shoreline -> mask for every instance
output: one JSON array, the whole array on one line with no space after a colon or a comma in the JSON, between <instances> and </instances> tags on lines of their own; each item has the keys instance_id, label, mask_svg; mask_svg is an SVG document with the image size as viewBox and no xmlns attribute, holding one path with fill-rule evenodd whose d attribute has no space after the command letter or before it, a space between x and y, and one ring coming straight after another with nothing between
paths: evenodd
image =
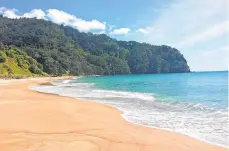
<instances>
[{"instance_id":1,"label":"shoreline","mask_svg":"<svg viewBox=\"0 0 229 151\"><path fill-rule=\"evenodd\" d=\"M226 146L219 144L207 141L207 140L202 139L195 137L193 137L189 135L182 133L170 130L171 129L162 128L153 126L149 126L141 124L135 123L125 118L123 114L120 115L126 120L126 121L131 123L137 125L149 128L157 129L170 132L175 133L179 135L183 135L189 137L190 137L197 140L208 144L217 146L222 147L228 149L229 149L229 146Z\"/></svg>"},{"instance_id":2,"label":"shoreline","mask_svg":"<svg viewBox=\"0 0 229 151\"><path fill-rule=\"evenodd\" d=\"M44 78L34 79L30 80L26 79L21 82L20 80L9 80L8 84L3 84L2 86L2 82L0 79L0 87L7 87L7 89L17 91L17 88L14 88L12 85L23 84L28 87L21 89L26 92L24 94L30 93L37 97L39 93L39 97L47 99L57 99L56 103L50 100L50 102L54 107L50 106L50 110L52 109L56 109L55 105L58 105L58 103L68 105L68 103L77 105L81 105L83 107L78 109L83 111L82 108L90 108L92 111L95 107L99 112L101 109L101 113L97 116L97 112L95 112L95 117L103 119L104 118L109 119L113 117L116 122L110 121L104 120L104 125L100 126L105 130L96 135L103 135L103 137L109 136L110 131L106 134L106 127L116 130L119 135L115 136L111 135L110 139L115 139L118 141L124 139L130 135L135 135L136 130L140 131L134 139L135 145L140 143L141 144L149 144L145 146L153 145L151 149L160 150L165 150L167 149L177 151L180 150L210 150L214 151L227 150L227 147L209 143L186 135L171 131L158 128L154 128L144 125L134 123L129 121L125 118L123 118L123 112L118 109L114 107L103 104L90 101L83 101L80 99L57 95L53 95L48 93L39 92L29 89L28 86L40 85L46 82L50 82L51 80L60 79L58 78L53 78L47 77L49 78ZM83 119L79 123L83 121L91 123L91 124L100 125L100 124L95 121L90 122L90 121ZM129 133L125 135L120 133L120 129L122 129ZM0 150L1 148L1 136L2 126L0 126ZM112 124L118 124L121 128L115 128ZM125 149L131 149L129 143L127 143ZM108 116L102 115L107 112L111 114L107 115ZM125 128L128 124L128 129L135 129L133 130L129 130ZM62 127L63 129L60 131L66 131L66 128ZM44 105L48 102L41 101ZM1 95L0 97L0 108L1 106ZM84 116L88 115L85 113L81 115ZM39 103L39 99L34 102ZM63 114L59 111L58 109L58 114ZM76 129L74 124L72 129ZM57 114L56 116L57 120L59 118ZM3 103L8 101L3 99L4 101ZM109 150L113 150L112 146ZM29 106L31 104L24 104ZM176 143L174 145L174 138ZM110 126L110 122L113 122L111 125ZM13 100L11 100L8 102L14 104L11 102L9 102ZM89 107L84 105L90 105ZM85 125L87 127L91 125ZM170 138L167 141L167 137ZM99 147L104 146L103 144ZM163 136L168 136L164 138ZM34 101L30 101L30 103ZM152 142L148 140L152 140ZM167 147L166 149L166 145L167 143ZM12 99L15 100L15 98Z\"/></svg>"},{"instance_id":3,"label":"shoreline","mask_svg":"<svg viewBox=\"0 0 229 151\"><path fill-rule=\"evenodd\" d=\"M214 145L225 148L229 149L229 146L224 146L226 145L219 144L212 142L196 137L194 137L190 135L180 132L176 132L176 131L170 129L157 127L153 126L143 125L145 124L136 123L130 120L129 121L127 117L125 117L125 111L123 111L120 109L114 106L107 104L106 104L99 102L89 100L75 97L62 95L52 93L44 92L39 92L41 91L31 89L31 90L41 93L55 95L63 97L68 97L78 99L85 101L88 101L97 103L107 106L109 106L116 109L116 110L120 111L120 116L125 120L128 122L132 123L133 124L149 128L157 129L170 132L180 134L178 135L182 135L193 138L198 140L209 144ZM48 82L44 84L42 83L38 85L51 85L56 86L54 85L50 82L52 81ZM96 75L91 75L94 76ZM77 78L79 78L78 76Z\"/></svg>"}]
</instances>

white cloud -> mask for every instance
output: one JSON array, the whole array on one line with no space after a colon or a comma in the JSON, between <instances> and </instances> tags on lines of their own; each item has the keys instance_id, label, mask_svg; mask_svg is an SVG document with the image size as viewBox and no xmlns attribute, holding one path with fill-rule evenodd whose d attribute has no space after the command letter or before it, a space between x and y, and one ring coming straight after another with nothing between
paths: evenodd
<instances>
[{"instance_id":1,"label":"white cloud","mask_svg":"<svg viewBox=\"0 0 229 151\"><path fill-rule=\"evenodd\" d=\"M213 27L211 26L217 25L228 20L227 11L228 7L227 0L217 0L219 1L211 0L178 0L168 5L165 9L158 10L158 17L153 21L149 27L155 27L148 30L149 34L139 38L151 43L158 44L173 44L173 46L177 46L180 42L184 40L192 37L199 34L204 31ZM201 41L193 41L193 45L194 44ZM199 40L205 40L203 37ZM220 36L219 34L215 36ZM152 33L154 36L151 36Z\"/></svg>"},{"instance_id":2,"label":"white cloud","mask_svg":"<svg viewBox=\"0 0 229 151\"><path fill-rule=\"evenodd\" d=\"M109 33L112 35L122 35L129 34L127 33L131 30L128 28L118 28L120 29L115 29Z\"/></svg>"},{"instance_id":3,"label":"white cloud","mask_svg":"<svg viewBox=\"0 0 229 151\"><path fill-rule=\"evenodd\" d=\"M106 28L106 24L105 22L101 22L97 20L94 19L90 21L87 21L65 12L60 10L54 9L49 9L47 10L47 14L43 11L40 9L34 9L29 12L25 13L22 15L17 15L17 10L15 9L9 9L4 7L0 7L0 15L1 13L4 17L13 18L23 18L21 17L29 18L46 19L58 24L62 24L76 28L81 31L87 31L85 32L92 30L100 30L104 31Z\"/></svg>"},{"instance_id":4,"label":"white cloud","mask_svg":"<svg viewBox=\"0 0 229 151\"><path fill-rule=\"evenodd\" d=\"M88 21L87 21L80 19L76 18L76 19L72 21L73 22L69 24L69 25L74 27L82 31L97 30L105 30L106 28L106 24L104 23L102 23L96 20Z\"/></svg>"},{"instance_id":5,"label":"white cloud","mask_svg":"<svg viewBox=\"0 0 229 151\"><path fill-rule=\"evenodd\" d=\"M19 18L23 18L23 17L27 18L31 18L44 19L44 17L47 15L40 9L34 9L29 12L22 15L19 15L17 14L18 10L16 9L10 9L3 7L1 7L0 10L0 14L1 14L5 17L13 19Z\"/></svg>"},{"instance_id":6,"label":"white cloud","mask_svg":"<svg viewBox=\"0 0 229 151\"><path fill-rule=\"evenodd\" d=\"M20 17L19 15L16 15L17 10L15 9L10 9L3 7L0 8L0 13L5 17L13 19L17 18L21 18Z\"/></svg>"},{"instance_id":7,"label":"white cloud","mask_svg":"<svg viewBox=\"0 0 229 151\"><path fill-rule=\"evenodd\" d=\"M34 18L41 19L45 19L46 13L45 15L45 11L44 13L41 9L35 9L31 10L29 13L25 13L23 16L23 17L28 18Z\"/></svg>"},{"instance_id":8,"label":"white cloud","mask_svg":"<svg viewBox=\"0 0 229 151\"><path fill-rule=\"evenodd\" d=\"M20 16L17 16L14 11L10 10L8 10L4 12L3 16L6 17L13 19L16 18L20 18Z\"/></svg>"},{"instance_id":9,"label":"white cloud","mask_svg":"<svg viewBox=\"0 0 229 151\"><path fill-rule=\"evenodd\" d=\"M217 67L213 65L216 61L219 69L225 68L223 59L225 54L221 53L217 53L217 58L211 57L205 57L205 66L202 66L201 58L198 58L204 56L200 53L206 50L212 49L217 50L223 46L227 43L227 36L229 33L228 3L228 0L177 0L167 4L164 8L157 11L157 15L148 16L148 20L153 20L147 27L152 27L151 29L147 29L148 34L142 34L144 30L135 33L135 35L130 38L141 41L147 42L158 45L170 45L179 49L184 55L188 62L191 67L191 70L205 70L214 67L214 71ZM214 54L216 53L208 52Z\"/></svg>"},{"instance_id":10,"label":"white cloud","mask_svg":"<svg viewBox=\"0 0 229 151\"><path fill-rule=\"evenodd\" d=\"M212 39L216 37L219 37L223 35L228 33L229 31L229 21L223 21L223 22L210 27L206 29L199 33L195 33L192 35L190 35L186 37L180 42L177 45L180 47L184 47L191 46L198 43L198 42L202 42Z\"/></svg>"},{"instance_id":11,"label":"white cloud","mask_svg":"<svg viewBox=\"0 0 229 151\"><path fill-rule=\"evenodd\" d=\"M58 24L62 24L69 25L76 17L63 11L62 11L55 9L48 9L47 12L47 17L53 22Z\"/></svg>"},{"instance_id":12,"label":"white cloud","mask_svg":"<svg viewBox=\"0 0 229 151\"><path fill-rule=\"evenodd\" d=\"M150 27L141 28L137 29L137 32L140 32L144 34L147 34L153 31L154 31L154 27L152 27L148 26Z\"/></svg>"},{"instance_id":13,"label":"white cloud","mask_svg":"<svg viewBox=\"0 0 229 151\"><path fill-rule=\"evenodd\" d=\"M74 27L80 30L81 31L98 30L105 30L106 28L106 23L99 22L98 20L94 20L88 21L78 18L75 16L70 14L63 11L62 11L55 9L50 9L46 12L48 12L47 17L52 21L55 23L60 24L62 24Z\"/></svg>"},{"instance_id":14,"label":"white cloud","mask_svg":"<svg viewBox=\"0 0 229 151\"><path fill-rule=\"evenodd\" d=\"M3 7L0 7L0 11L1 15L4 11L6 11L7 8Z\"/></svg>"},{"instance_id":15,"label":"white cloud","mask_svg":"<svg viewBox=\"0 0 229 151\"><path fill-rule=\"evenodd\" d=\"M145 34L149 33L149 31L143 28L138 29L137 31Z\"/></svg>"}]
</instances>

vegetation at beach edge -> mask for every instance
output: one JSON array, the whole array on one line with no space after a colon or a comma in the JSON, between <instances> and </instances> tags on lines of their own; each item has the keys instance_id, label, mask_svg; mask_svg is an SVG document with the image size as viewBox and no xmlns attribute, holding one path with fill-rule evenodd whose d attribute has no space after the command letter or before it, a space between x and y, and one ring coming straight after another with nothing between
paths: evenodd
<instances>
[{"instance_id":1,"label":"vegetation at beach edge","mask_svg":"<svg viewBox=\"0 0 229 151\"><path fill-rule=\"evenodd\" d=\"M127 74L144 74L167 73L190 72L190 70L186 60L182 54L175 48L164 45L158 46L145 43L141 43L134 41L119 41L104 34L94 34L81 32L71 27L56 24L48 21L31 18L10 19L0 16L0 77L31 76L40 76L83 75L104 75Z\"/></svg>"},{"instance_id":2,"label":"vegetation at beach edge","mask_svg":"<svg viewBox=\"0 0 229 151\"><path fill-rule=\"evenodd\" d=\"M36 76L47 76L47 74L43 72L42 65L38 63L37 62L36 60L29 56L24 52L16 49L14 48L1 47L0 50L0 77L3 78L18 78Z\"/></svg>"}]
</instances>

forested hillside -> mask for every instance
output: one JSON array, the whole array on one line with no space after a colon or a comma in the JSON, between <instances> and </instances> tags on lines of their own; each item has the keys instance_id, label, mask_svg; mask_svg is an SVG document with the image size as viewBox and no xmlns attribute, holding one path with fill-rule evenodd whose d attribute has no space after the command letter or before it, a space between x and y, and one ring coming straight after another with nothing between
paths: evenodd
<instances>
[{"instance_id":1,"label":"forested hillside","mask_svg":"<svg viewBox=\"0 0 229 151\"><path fill-rule=\"evenodd\" d=\"M37 61L31 57L26 54L25 52L19 50L13 49L15 48L10 48L6 46L1 45L0 48L0 77L17 77L34 76L47 75L43 72L42 65L38 63L37 62Z\"/></svg>"},{"instance_id":2,"label":"forested hillside","mask_svg":"<svg viewBox=\"0 0 229 151\"><path fill-rule=\"evenodd\" d=\"M102 75L127 74L156 73L167 73L186 72L190 72L189 68L185 59L181 53L177 49L167 46L158 46L132 41L118 41L109 37L104 34L96 34L79 32L78 30L71 27L55 24L49 21L34 19L20 18L22 19L10 19L0 16L0 42L3 47L8 47L8 49L15 48L14 50L19 49L24 52L35 60L40 73L46 73L52 75L61 75L65 74L76 75L89 75L93 74ZM4 50L1 48L0 52Z\"/></svg>"}]
</instances>

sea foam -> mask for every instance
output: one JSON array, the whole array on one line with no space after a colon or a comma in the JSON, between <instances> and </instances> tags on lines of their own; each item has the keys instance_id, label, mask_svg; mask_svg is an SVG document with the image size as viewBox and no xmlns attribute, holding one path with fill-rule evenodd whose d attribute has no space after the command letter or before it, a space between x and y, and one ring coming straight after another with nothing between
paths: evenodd
<instances>
[{"instance_id":1,"label":"sea foam","mask_svg":"<svg viewBox=\"0 0 229 151\"><path fill-rule=\"evenodd\" d=\"M228 109L223 109L216 107L211 107L198 103L179 102L171 98L167 98L166 100L157 100L152 94L146 93L135 92L131 92L108 90L104 90L95 88L93 83L82 83L76 80L61 80L57 81L53 81L52 84L54 85L40 86L33 86L29 88L41 92L57 94L62 96L66 96L78 98L86 100L90 100L112 106L117 108L123 112L123 117L127 120L134 123L146 126L168 130L173 131L193 137L202 140L219 145L228 146L228 117L227 113Z\"/></svg>"}]
</instances>

